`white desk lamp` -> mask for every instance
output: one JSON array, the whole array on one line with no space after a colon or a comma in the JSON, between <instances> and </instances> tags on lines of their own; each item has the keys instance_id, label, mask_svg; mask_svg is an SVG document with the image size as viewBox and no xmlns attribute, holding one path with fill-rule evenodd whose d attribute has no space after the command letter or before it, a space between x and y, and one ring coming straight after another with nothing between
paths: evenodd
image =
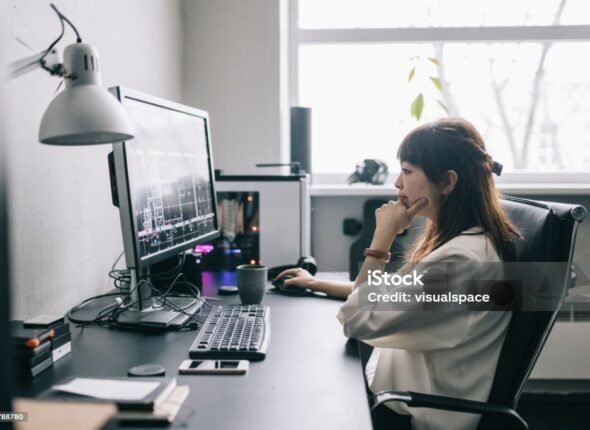
<instances>
[{"instance_id":1,"label":"white desk lamp","mask_svg":"<svg viewBox=\"0 0 590 430\"><path fill-rule=\"evenodd\" d=\"M40 67L46 70L53 75L61 76L65 81L65 89L58 94L49 105L42 118L39 133L39 141L46 144L59 145L90 145L117 142L132 139L134 135L133 125L126 111L113 95L101 86L100 64L97 50L93 46L83 43L76 28L55 6L50 4L60 19L62 30L60 35L49 47L46 51L13 63L9 67L9 77L14 78ZM66 47L64 54L64 64L59 63L58 54L54 48L64 35L64 22L68 23L77 35L77 42Z\"/></svg>"}]
</instances>

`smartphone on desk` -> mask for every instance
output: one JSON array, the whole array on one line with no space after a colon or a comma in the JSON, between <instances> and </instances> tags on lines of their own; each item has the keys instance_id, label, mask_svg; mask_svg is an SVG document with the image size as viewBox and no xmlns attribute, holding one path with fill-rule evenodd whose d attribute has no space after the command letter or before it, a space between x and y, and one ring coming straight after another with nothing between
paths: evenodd
<instances>
[{"instance_id":1,"label":"smartphone on desk","mask_svg":"<svg viewBox=\"0 0 590 430\"><path fill-rule=\"evenodd\" d=\"M179 367L179 374L186 374L244 374L247 372L249 365L249 361L245 360L184 360Z\"/></svg>"}]
</instances>

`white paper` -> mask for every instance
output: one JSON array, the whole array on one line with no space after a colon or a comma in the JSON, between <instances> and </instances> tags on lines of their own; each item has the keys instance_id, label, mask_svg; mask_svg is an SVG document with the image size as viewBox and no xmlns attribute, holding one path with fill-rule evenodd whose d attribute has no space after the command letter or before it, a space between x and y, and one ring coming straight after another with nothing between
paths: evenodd
<instances>
[{"instance_id":1,"label":"white paper","mask_svg":"<svg viewBox=\"0 0 590 430\"><path fill-rule=\"evenodd\" d=\"M55 390L102 399L113 400L142 400L159 386L160 382L138 381L127 381L103 379L83 378L76 378L67 384L55 385L51 388Z\"/></svg>"}]
</instances>

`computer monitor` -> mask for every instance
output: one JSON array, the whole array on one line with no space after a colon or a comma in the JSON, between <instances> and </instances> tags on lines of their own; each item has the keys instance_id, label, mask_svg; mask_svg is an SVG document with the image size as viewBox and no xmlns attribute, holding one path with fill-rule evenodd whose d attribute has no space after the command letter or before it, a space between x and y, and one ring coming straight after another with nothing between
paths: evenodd
<instances>
[{"instance_id":1,"label":"computer monitor","mask_svg":"<svg viewBox=\"0 0 590 430\"><path fill-rule=\"evenodd\" d=\"M119 207L126 263L134 279L130 287L138 310L149 310L151 306L150 266L192 248L197 244L210 241L219 235L214 177L208 114L200 110L121 87L115 87L110 89L124 106L133 120L136 132L134 140L114 144L109 159L114 204ZM179 308L185 304L178 303Z\"/></svg>"}]
</instances>

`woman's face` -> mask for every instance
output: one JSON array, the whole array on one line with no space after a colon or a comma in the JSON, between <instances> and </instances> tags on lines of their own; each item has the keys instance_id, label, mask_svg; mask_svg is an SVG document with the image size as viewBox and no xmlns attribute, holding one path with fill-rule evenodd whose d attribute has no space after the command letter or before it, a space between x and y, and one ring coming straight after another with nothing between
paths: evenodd
<instances>
[{"instance_id":1,"label":"woman's face","mask_svg":"<svg viewBox=\"0 0 590 430\"><path fill-rule=\"evenodd\" d=\"M398 195L400 201L407 207L411 207L419 198L426 198L429 203L416 214L419 216L423 216L433 220L438 210L442 198L442 194L439 187L430 182L421 168L405 161L401 163L401 171L394 185L399 191Z\"/></svg>"}]
</instances>

